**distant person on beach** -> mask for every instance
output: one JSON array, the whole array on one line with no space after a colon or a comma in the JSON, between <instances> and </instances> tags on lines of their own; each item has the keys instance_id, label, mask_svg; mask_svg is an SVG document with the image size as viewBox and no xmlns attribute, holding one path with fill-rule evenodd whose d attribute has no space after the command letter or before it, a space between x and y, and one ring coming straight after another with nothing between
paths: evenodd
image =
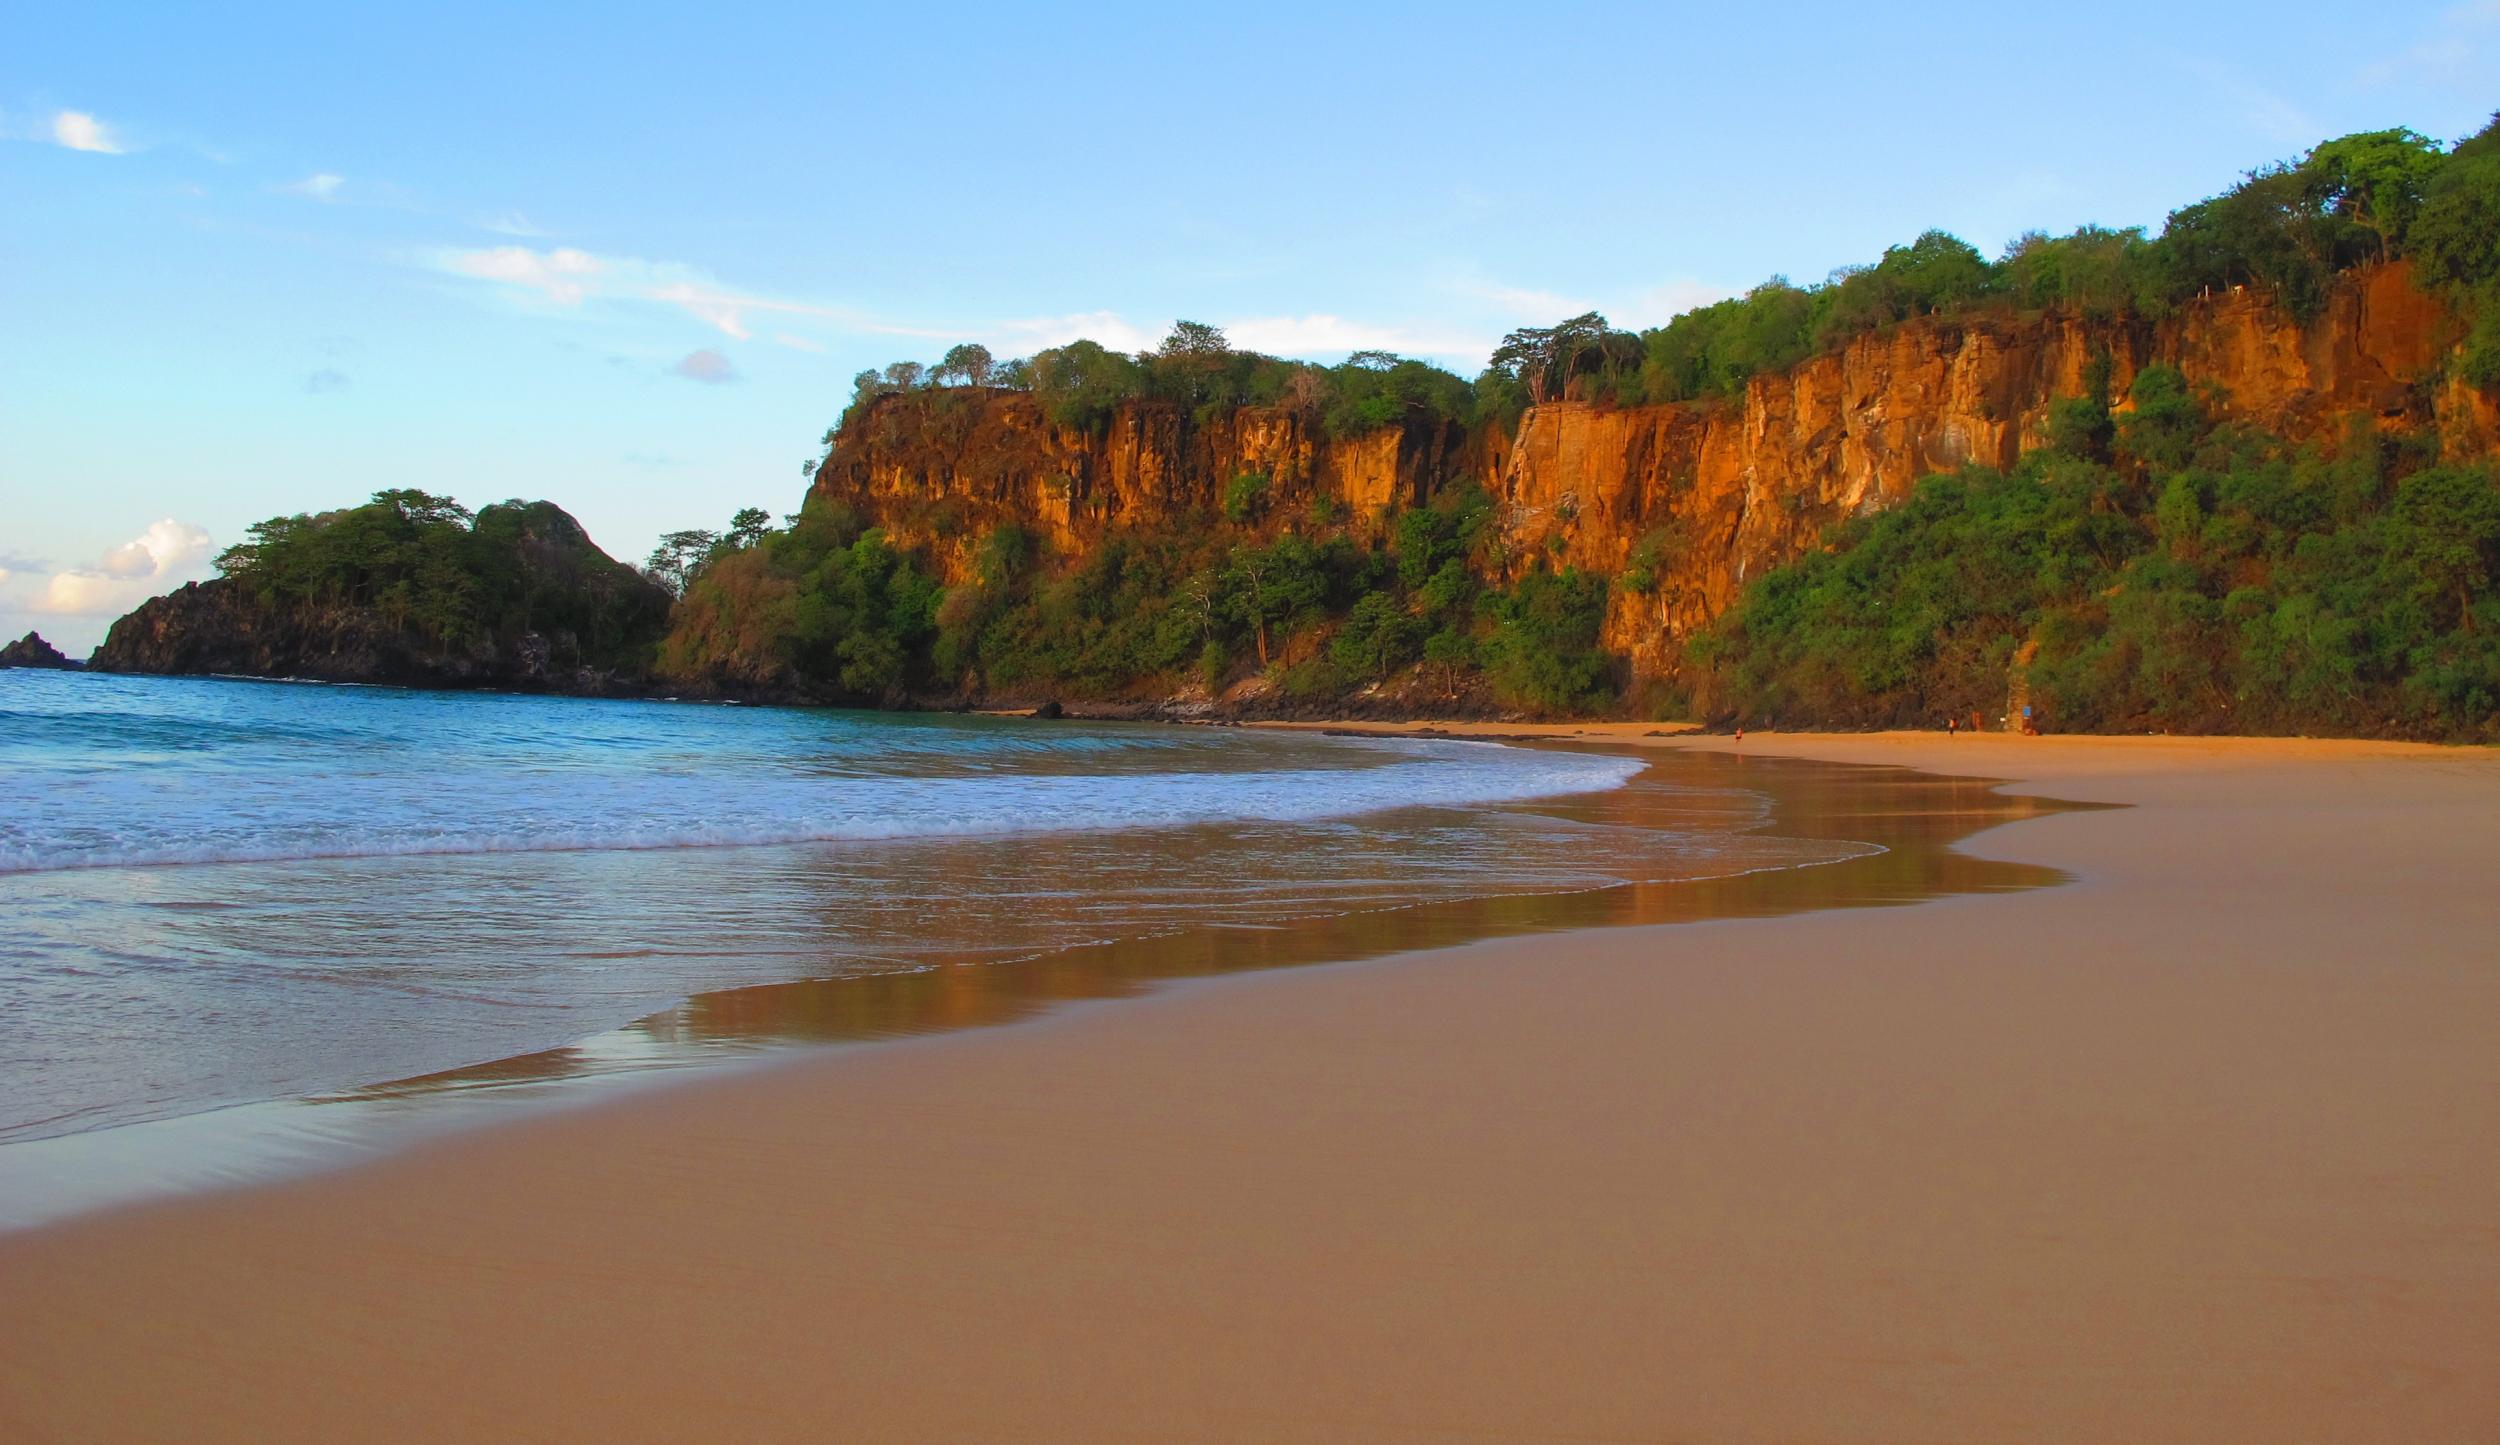
<instances>
[{"instance_id":1,"label":"distant person on beach","mask_svg":"<svg viewBox=\"0 0 2500 1445\"><path fill-rule=\"evenodd\" d=\"M1958 718L1952 715L1947 716L1947 730L1949 738L1958 732Z\"/></svg>"}]
</instances>

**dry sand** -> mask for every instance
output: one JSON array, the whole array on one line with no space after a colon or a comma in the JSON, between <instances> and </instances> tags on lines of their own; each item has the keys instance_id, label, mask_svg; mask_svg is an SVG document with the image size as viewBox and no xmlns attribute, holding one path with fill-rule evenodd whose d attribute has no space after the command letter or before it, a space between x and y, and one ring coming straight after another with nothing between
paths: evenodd
<instances>
[{"instance_id":1,"label":"dry sand","mask_svg":"<svg viewBox=\"0 0 2500 1445\"><path fill-rule=\"evenodd\" d=\"M2492 1441L2500 1423L2500 756L2355 744L1754 736L1745 748L2029 780L2037 792L2141 806L2057 815L1982 835L1975 850L2073 869L2072 886L1900 908L1518 939L1356 965L1215 980L998 1030L860 1049L470 1135L340 1175L114 1213L0 1241L0 1439L47 1440L861 1440Z\"/></svg>"}]
</instances>

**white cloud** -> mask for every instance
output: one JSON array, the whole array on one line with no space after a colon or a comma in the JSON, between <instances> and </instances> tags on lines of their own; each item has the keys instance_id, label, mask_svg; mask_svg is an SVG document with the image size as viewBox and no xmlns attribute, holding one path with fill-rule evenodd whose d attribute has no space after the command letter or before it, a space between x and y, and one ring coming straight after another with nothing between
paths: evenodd
<instances>
[{"instance_id":1,"label":"white cloud","mask_svg":"<svg viewBox=\"0 0 2500 1445\"><path fill-rule=\"evenodd\" d=\"M124 580L148 576L155 573L157 563L154 555L141 539L107 551L102 557L94 570L106 578ZM75 571L58 574L55 578L80 575Z\"/></svg>"},{"instance_id":2,"label":"white cloud","mask_svg":"<svg viewBox=\"0 0 2500 1445\"><path fill-rule=\"evenodd\" d=\"M278 187L283 192L325 202L334 201L346 181L340 174L322 172L310 175L302 180Z\"/></svg>"},{"instance_id":3,"label":"white cloud","mask_svg":"<svg viewBox=\"0 0 2500 1445\"><path fill-rule=\"evenodd\" d=\"M589 253L571 248L557 248L542 252L521 246L498 247L445 253L440 262L442 268L458 275L514 287L534 293L559 306L579 306L610 271L610 263Z\"/></svg>"},{"instance_id":4,"label":"white cloud","mask_svg":"<svg viewBox=\"0 0 2500 1445\"><path fill-rule=\"evenodd\" d=\"M1471 275L1462 275L1446 283L1452 293L1482 304L1488 315L1500 317L1505 327L1516 325L1546 326L1567 318L1595 311L1618 329L1639 330L1664 324L1675 316L1739 293L1732 288L1688 277L1673 279L1637 292L1604 295L1576 294L1508 285ZM1472 352L1447 354L1490 355L1490 344L1480 344Z\"/></svg>"},{"instance_id":5,"label":"white cloud","mask_svg":"<svg viewBox=\"0 0 2500 1445\"><path fill-rule=\"evenodd\" d=\"M1401 326L1362 323L1331 315L1317 315L1253 318L1231 322L1224 327L1229 340L1237 347L1285 356L1315 356L1348 353L1359 350L1382 350L1404 355L1447 356L1479 356L1489 353L1492 343L1486 336L1441 329L1421 331Z\"/></svg>"},{"instance_id":6,"label":"white cloud","mask_svg":"<svg viewBox=\"0 0 2500 1445\"><path fill-rule=\"evenodd\" d=\"M44 593L34 601L32 610L43 613L79 616L119 615L147 595L129 584L98 573L72 571L54 574L49 580Z\"/></svg>"},{"instance_id":7,"label":"white cloud","mask_svg":"<svg viewBox=\"0 0 2500 1445\"><path fill-rule=\"evenodd\" d=\"M1678 279L1650 289L1604 312L1614 326L1636 330L1663 325L1677 315L1724 300L1737 293L1727 288L1691 279Z\"/></svg>"},{"instance_id":8,"label":"white cloud","mask_svg":"<svg viewBox=\"0 0 2500 1445\"><path fill-rule=\"evenodd\" d=\"M787 348L815 354L822 354L827 350L826 346L814 340L788 332L775 332L771 339L777 344Z\"/></svg>"},{"instance_id":9,"label":"white cloud","mask_svg":"<svg viewBox=\"0 0 2500 1445\"><path fill-rule=\"evenodd\" d=\"M475 223L479 228L492 232L517 237L534 239L543 238L548 234L517 211L479 218Z\"/></svg>"},{"instance_id":10,"label":"white cloud","mask_svg":"<svg viewBox=\"0 0 2500 1445\"><path fill-rule=\"evenodd\" d=\"M1545 323L1584 313L1594 307L1587 299L1534 288L1515 287L1478 280L1460 281L1454 288L1460 294L1488 304L1512 318L1531 323Z\"/></svg>"},{"instance_id":11,"label":"white cloud","mask_svg":"<svg viewBox=\"0 0 2500 1445\"><path fill-rule=\"evenodd\" d=\"M923 328L885 327L887 333L943 339L979 331L999 337L1010 353L1024 353L1064 345L1079 339L1091 339L1114 351L1140 351L1159 343L1161 332L1150 334L1111 311L1100 310L1064 316L1013 320L992 327L953 331Z\"/></svg>"},{"instance_id":12,"label":"white cloud","mask_svg":"<svg viewBox=\"0 0 2500 1445\"><path fill-rule=\"evenodd\" d=\"M55 143L71 150L101 154L114 155L126 153L126 147L108 126L89 113L63 110L53 116L50 123L50 137Z\"/></svg>"},{"instance_id":13,"label":"white cloud","mask_svg":"<svg viewBox=\"0 0 2500 1445\"><path fill-rule=\"evenodd\" d=\"M707 348L690 352L670 368L673 375L710 385L718 385L734 382L740 379L739 374L730 359L717 350Z\"/></svg>"},{"instance_id":14,"label":"white cloud","mask_svg":"<svg viewBox=\"0 0 2500 1445\"><path fill-rule=\"evenodd\" d=\"M67 616L118 616L141 600L202 572L211 546L210 534L199 526L169 517L156 522L132 541L108 550L93 566L54 572L46 581L43 592L30 606L34 612Z\"/></svg>"}]
</instances>

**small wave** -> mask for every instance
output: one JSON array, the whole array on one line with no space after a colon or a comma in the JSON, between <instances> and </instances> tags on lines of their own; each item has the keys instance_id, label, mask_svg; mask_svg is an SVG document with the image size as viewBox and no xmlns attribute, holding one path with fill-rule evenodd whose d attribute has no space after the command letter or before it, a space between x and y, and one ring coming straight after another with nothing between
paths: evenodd
<instances>
[{"instance_id":1,"label":"small wave","mask_svg":"<svg viewBox=\"0 0 2500 1445\"><path fill-rule=\"evenodd\" d=\"M963 838L1217 824L1298 823L1404 807L1472 807L1619 788L1643 769L1639 759L1444 743L1438 755L1367 768L1254 772L927 778L776 778L732 786L717 780L643 778L610 782L611 800L580 784L528 789L512 775L436 779L422 794L379 800L345 788L324 817L278 817L246 822L212 811L147 820L148 839L91 827L69 842L0 838L0 873L380 857L681 849ZM402 816L377 822L385 802Z\"/></svg>"}]
</instances>

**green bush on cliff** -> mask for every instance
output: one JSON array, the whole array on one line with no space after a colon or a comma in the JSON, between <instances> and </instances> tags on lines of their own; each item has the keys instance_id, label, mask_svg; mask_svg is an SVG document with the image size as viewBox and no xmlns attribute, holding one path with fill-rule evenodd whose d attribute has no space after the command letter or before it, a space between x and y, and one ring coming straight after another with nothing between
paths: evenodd
<instances>
[{"instance_id":1,"label":"green bush on cliff","mask_svg":"<svg viewBox=\"0 0 2500 1445\"><path fill-rule=\"evenodd\" d=\"M2018 676L2049 725L2063 729L2346 733L2493 738L2500 699L2500 482L2488 467L2429 464L2430 448L2361 434L2335 454L2223 424L2173 369L2152 367L2138 377L2108 460L2052 449L2030 453L2011 475L1977 467L1923 480L1903 506L1843 524L1827 549L1764 576L1693 650L1694 679L1709 708L1724 717L1911 726L1999 711Z\"/></svg>"},{"instance_id":2,"label":"green bush on cliff","mask_svg":"<svg viewBox=\"0 0 2500 1445\"><path fill-rule=\"evenodd\" d=\"M1465 424L1476 417L1477 392L1459 377L1428 363L1375 350L1356 351L1338 366L1322 366L1233 348L1219 328L1184 320L1159 348L1131 357L1086 339L978 370L952 360L927 370L907 361L857 375L852 399L825 445L883 398L909 392L947 396L950 381L1030 391L1051 422L1099 435L1123 403L1149 401L1172 405L1196 424L1214 424L1244 406L1273 407L1303 415L1326 437L1354 437L1413 423Z\"/></svg>"},{"instance_id":3,"label":"green bush on cliff","mask_svg":"<svg viewBox=\"0 0 2500 1445\"><path fill-rule=\"evenodd\" d=\"M2425 280L2453 287L2477 321L2468 374L2486 386L2500 381L2500 288L2484 293L2500 270L2500 138L2490 129L2447 152L2413 131L2398 129L2350 135L2323 143L2295 161L2254 171L2229 190L2173 212L2159 236L2087 225L2064 237L2026 233L1993 264L1956 238L1932 231L1867 266L1841 268L1823 285L1800 288L1779 277L1738 298L1695 309L1643 334L1642 395L1653 403L1733 396L1756 374L1780 370L1858 335L1919 316L1980 315L1993 309L2051 310L2093 318L2159 316L2193 299L2238 287L2258 287L2304 318L2316 310L2334 273L2366 262L2412 255L2422 260ZM1543 385L1546 395L1567 395L1575 377L1592 377L1601 367L1584 352Z\"/></svg>"},{"instance_id":4,"label":"green bush on cliff","mask_svg":"<svg viewBox=\"0 0 2500 1445\"><path fill-rule=\"evenodd\" d=\"M1531 569L1508 591L1491 595L1486 612L1493 625L1481 647L1489 680L1503 700L1547 712L1585 713L1603 708L1613 696L1613 665L1598 645L1606 608L1605 579L1567 567L1555 572L1540 565Z\"/></svg>"},{"instance_id":5,"label":"green bush on cliff","mask_svg":"<svg viewBox=\"0 0 2500 1445\"><path fill-rule=\"evenodd\" d=\"M2472 320L2460 369L2468 380L2487 389L2500 389L2500 116L2489 127L2458 145L2448 158L2423 184L2421 202L2406 231L2405 244L2421 265L2426 279L2445 290Z\"/></svg>"},{"instance_id":6,"label":"green bush on cliff","mask_svg":"<svg viewBox=\"0 0 2500 1445\"><path fill-rule=\"evenodd\" d=\"M942 589L918 554L898 549L849 509L821 501L751 545L716 549L691 575L660 658L663 672L685 684L869 702L964 692L1044 693L1106 699L1164 693L1192 679L1218 690L1248 667L1266 671L1286 697L1316 702L1393 678L1422 663L1446 690L1480 669L1493 694L1514 705L1561 712L1604 705L1614 663L1596 645L1607 598L1602 578L1535 567L1510 588L1487 587L1478 571L1491 565L1488 499L1466 486L1360 536L1322 529L1261 536L1253 526L1201 522L1163 530L1115 530L1070 565L1055 566L1023 528L1001 525L974 542L968 578Z\"/></svg>"},{"instance_id":7,"label":"green bush on cliff","mask_svg":"<svg viewBox=\"0 0 2500 1445\"><path fill-rule=\"evenodd\" d=\"M714 556L689 582L659 655L663 672L689 682L735 687L780 687L805 680L828 692L871 701L895 695L925 682L928 656L937 637L941 591L915 558L891 546L882 530L865 526L844 507L806 508L790 529L765 532L753 545Z\"/></svg>"}]
</instances>

